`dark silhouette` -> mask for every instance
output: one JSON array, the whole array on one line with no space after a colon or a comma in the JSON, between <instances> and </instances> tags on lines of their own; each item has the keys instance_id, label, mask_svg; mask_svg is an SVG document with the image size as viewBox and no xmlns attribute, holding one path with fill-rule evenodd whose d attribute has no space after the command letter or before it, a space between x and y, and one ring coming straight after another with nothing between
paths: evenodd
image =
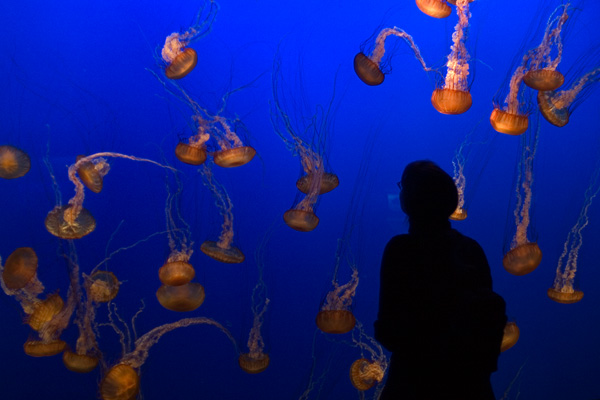
<instances>
[{"instance_id":1,"label":"dark silhouette","mask_svg":"<svg viewBox=\"0 0 600 400\"><path fill-rule=\"evenodd\" d=\"M497 361L506 320L504 299L493 292L490 270L485 254L478 243L451 228L448 218L457 206L458 199L457 190L452 178L432 161L416 161L407 166L402 176L400 199L402 209L409 217L409 233L393 237L386 246L382 261L378 319L375 323L375 338L392 353L386 385L380 400L429 400L450 399L473 400L494 400L494 396L490 381L490 374L497 369Z\"/></svg>"}]
</instances>

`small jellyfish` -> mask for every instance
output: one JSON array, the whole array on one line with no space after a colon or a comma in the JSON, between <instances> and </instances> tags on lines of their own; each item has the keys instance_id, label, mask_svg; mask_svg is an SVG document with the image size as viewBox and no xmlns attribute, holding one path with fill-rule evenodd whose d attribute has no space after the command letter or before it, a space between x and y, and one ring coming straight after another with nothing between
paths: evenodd
<instances>
[{"instance_id":1,"label":"small jellyfish","mask_svg":"<svg viewBox=\"0 0 600 400\"><path fill-rule=\"evenodd\" d=\"M425 62L422 57L418 47L414 42L412 37L401 28L395 27L393 28L384 28L376 37L373 50L368 57L363 50L357 54L354 59L354 69L358 77L365 83L370 86L375 86L380 85L383 81L385 76L382 67L382 60L385 54L385 42L388 37L392 35L401 38L410 46L414 53L417 60L421 63L422 67L426 72L431 71L435 71L431 68L427 67Z\"/></svg>"},{"instance_id":2,"label":"small jellyfish","mask_svg":"<svg viewBox=\"0 0 600 400\"><path fill-rule=\"evenodd\" d=\"M205 296L204 288L201 284L194 282L190 282L183 285L177 286L170 286L164 285L160 286L156 293L156 296L160 304L165 308L172 311L181 312L188 312L197 309L204 302Z\"/></svg>"},{"instance_id":3,"label":"small jellyfish","mask_svg":"<svg viewBox=\"0 0 600 400\"><path fill-rule=\"evenodd\" d=\"M60 296L56 293L49 296L44 300L37 303L34 307L32 313L28 316L27 321L31 328L37 331L41 330L45 325L47 323L53 319L64 307L64 302Z\"/></svg>"},{"instance_id":4,"label":"small jellyfish","mask_svg":"<svg viewBox=\"0 0 600 400\"><path fill-rule=\"evenodd\" d=\"M100 384L100 395L103 400L131 400L135 398L140 390L140 380L138 371L145 362L149 354L150 349L164 334L173 330L179 328L202 324L215 326L224 333L233 344L237 351L237 345L234 338L226 328L216 321L209 318L201 317L195 318L188 318L154 328L136 340L134 350L123 355L121 359L116 365L109 369Z\"/></svg>"},{"instance_id":5,"label":"small jellyfish","mask_svg":"<svg viewBox=\"0 0 600 400\"><path fill-rule=\"evenodd\" d=\"M195 275L195 271L192 265L185 261L172 261L172 256L167 261L159 270L159 278L164 285L173 286L178 286L183 285L191 281Z\"/></svg>"},{"instance_id":6,"label":"small jellyfish","mask_svg":"<svg viewBox=\"0 0 600 400\"><path fill-rule=\"evenodd\" d=\"M516 230L510 245L510 250L503 256L503 266L509 273L519 276L527 274L536 269L540 263L542 258L542 253L537 243L528 241L528 230L531 220L531 211L533 196L533 184L534 180L533 165L538 143L540 122L538 114L536 129L531 129L530 134L522 137L521 146L521 158L517 168L516 204L514 211Z\"/></svg>"},{"instance_id":7,"label":"small jellyfish","mask_svg":"<svg viewBox=\"0 0 600 400\"><path fill-rule=\"evenodd\" d=\"M206 143L210 137L209 131L210 129L210 124L200 115L195 115L193 119L197 127L197 131L196 134L189 138L187 143L180 142L176 147L175 154L180 161L190 165L202 165L207 159Z\"/></svg>"},{"instance_id":8,"label":"small jellyfish","mask_svg":"<svg viewBox=\"0 0 600 400\"><path fill-rule=\"evenodd\" d=\"M77 173L84 185L94 193L100 193L103 187L103 177L110 171L110 166L104 158L100 157L91 161L86 161L77 169ZM78 161L86 156L79 155L76 160Z\"/></svg>"},{"instance_id":9,"label":"small jellyfish","mask_svg":"<svg viewBox=\"0 0 600 400\"><path fill-rule=\"evenodd\" d=\"M0 145L0 178L9 179L15 179L24 176L30 170L31 162L29 156L22 150L16 147L9 145Z\"/></svg>"},{"instance_id":10,"label":"small jellyfish","mask_svg":"<svg viewBox=\"0 0 600 400\"><path fill-rule=\"evenodd\" d=\"M432 17L440 19L448 17L451 13L451 7L447 4L446 0L416 0L416 4L419 9L425 14Z\"/></svg>"},{"instance_id":11,"label":"small jellyfish","mask_svg":"<svg viewBox=\"0 0 600 400\"><path fill-rule=\"evenodd\" d=\"M582 299L584 295L583 291L575 289L575 276L577 271L577 267L579 252L583 243L582 231L589 223L588 211L594 199L598 194L600 190L599 178L600 174L600 162L596 166L584 195L584 202L580 211L577 221L568 234L561 254L559 258L554 281L552 287L548 289L547 294L550 299L559 303L568 304L576 303Z\"/></svg>"},{"instance_id":12,"label":"small jellyfish","mask_svg":"<svg viewBox=\"0 0 600 400\"><path fill-rule=\"evenodd\" d=\"M89 288L87 289L87 293L91 300L97 303L105 303L114 299L118 294L120 283L115 275L110 271L96 270L89 278Z\"/></svg>"},{"instance_id":13,"label":"small jellyfish","mask_svg":"<svg viewBox=\"0 0 600 400\"><path fill-rule=\"evenodd\" d=\"M91 356L84 354L79 354L70 350L65 350L63 353L63 364L71 371L79 373L88 373L94 370L97 366L99 362L98 357Z\"/></svg>"},{"instance_id":14,"label":"small jellyfish","mask_svg":"<svg viewBox=\"0 0 600 400\"><path fill-rule=\"evenodd\" d=\"M7 288L11 290L17 290L22 289L36 276L38 265L38 258L34 250L28 247L23 247L15 250L6 260L2 274L2 279Z\"/></svg>"},{"instance_id":15,"label":"small jellyfish","mask_svg":"<svg viewBox=\"0 0 600 400\"><path fill-rule=\"evenodd\" d=\"M540 112L545 119L552 124L558 127L562 127L566 125L576 105L574 103L576 99L581 98L580 94L585 97L585 91L593 84L600 81L600 67L590 71L573 83L570 89L559 91L538 91L537 101Z\"/></svg>"},{"instance_id":16,"label":"small jellyfish","mask_svg":"<svg viewBox=\"0 0 600 400\"><path fill-rule=\"evenodd\" d=\"M27 340L23 346L25 354L34 357L46 357L53 356L59 354L65 350L66 346L66 342L57 338L56 340L45 341L39 340Z\"/></svg>"},{"instance_id":17,"label":"small jellyfish","mask_svg":"<svg viewBox=\"0 0 600 400\"><path fill-rule=\"evenodd\" d=\"M520 331L515 321L510 321L506 323L504 328L503 339L502 337L501 347L500 351L503 352L511 348L516 344L518 340L520 335Z\"/></svg>"},{"instance_id":18,"label":"small jellyfish","mask_svg":"<svg viewBox=\"0 0 600 400\"><path fill-rule=\"evenodd\" d=\"M468 75L469 77L469 55L465 44L470 15L468 0L458 0L457 5L457 13L459 18L452 37L453 42L446 66L447 71L443 86L435 89L432 95L431 100L432 104L436 110L443 114L453 115L465 113L472 106L472 99L469 90Z\"/></svg>"},{"instance_id":19,"label":"small jellyfish","mask_svg":"<svg viewBox=\"0 0 600 400\"><path fill-rule=\"evenodd\" d=\"M365 333L361 323L357 321L357 329L353 330L352 341L352 345L361 349L361 357L352 363L349 373L350 380L352 384L357 390L362 391L368 390L377 384L382 382L386 372L388 365L386 357L379 343ZM378 385L374 398L379 398L382 389L382 385ZM365 357L364 352L370 353L370 358ZM355 331L358 335L358 338L355 337Z\"/></svg>"},{"instance_id":20,"label":"small jellyfish","mask_svg":"<svg viewBox=\"0 0 600 400\"><path fill-rule=\"evenodd\" d=\"M359 281L358 276L358 271L355 266L352 269L352 276L349 282L343 285L339 285L335 278L332 283L334 288L327 294L325 301L317 315L316 320L317 327L323 332L333 334L341 334L349 332L355 327L356 321L355 317L350 309Z\"/></svg>"},{"instance_id":21,"label":"small jellyfish","mask_svg":"<svg viewBox=\"0 0 600 400\"><path fill-rule=\"evenodd\" d=\"M195 50L187 47L191 42L199 39L209 33L219 8L218 4L214 0L209 0L200 8L192 25L185 32L175 32L171 34L165 39L165 43L161 51L162 59L166 65L165 70L166 77L170 79L180 79L186 76L193 70L197 63L198 57Z\"/></svg>"},{"instance_id":22,"label":"small jellyfish","mask_svg":"<svg viewBox=\"0 0 600 400\"><path fill-rule=\"evenodd\" d=\"M243 144L236 133L232 122L221 116L214 116L215 123L213 132L213 136L221 149L212 153L213 159L215 164L221 167L228 168L238 167L246 164L254 158L256 151L253 147Z\"/></svg>"},{"instance_id":23,"label":"small jellyfish","mask_svg":"<svg viewBox=\"0 0 600 400\"><path fill-rule=\"evenodd\" d=\"M220 262L227 263L240 263L244 261L245 257L243 253L236 247L232 245L234 233L233 230L233 215L232 211L233 205L224 186L215 180L210 168L204 165L201 171L205 186L209 188L215 200L215 202L223 219L222 230L218 241L207 241L203 242L200 248L203 253Z\"/></svg>"}]
</instances>

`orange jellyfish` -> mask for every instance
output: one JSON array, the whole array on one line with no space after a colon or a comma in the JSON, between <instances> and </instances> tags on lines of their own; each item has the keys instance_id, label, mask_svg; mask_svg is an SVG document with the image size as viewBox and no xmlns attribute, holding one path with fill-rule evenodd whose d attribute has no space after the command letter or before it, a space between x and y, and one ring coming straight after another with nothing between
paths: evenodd
<instances>
[{"instance_id":1,"label":"orange jellyfish","mask_svg":"<svg viewBox=\"0 0 600 400\"><path fill-rule=\"evenodd\" d=\"M437 18L444 18L448 17L451 13L451 7L447 4L446 0L416 0L416 4L419 9L425 14L432 17Z\"/></svg>"},{"instance_id":2,"label":"orange jellyfish","mask_svg":"<svg viewBox=\"0 0 600 400\"><path fill-rule=\"evenodd\" d=\"M568 18L568 12L569 2L559 6L554 10L549 19L540 45L529 53L529 63L528 70L523 77L523 82L528 86L536 90L548 91L558 89L564 82L564 77L560 72L556 70L562 58L562 51L563 47L561 35L563 26Z\"/></svg>"},{"instance_id":3,"label":"orange jellyfish","mask_svg":"<svg viewBox=\"0 0 600 400\"><path fill-rule=\"evenodd\" d=\"M84 162L77 170L77 173L84 185L90 190L95 193L100 193L103 187L103 177L110 171L110 166L104 158L98 158L91 161ZM86 156L81 155L75 160L78 161Z\"/></svg>"},{"instance_id":4,"label":"orange jellyfish","mask_svg":"<svg viewBox=\"0 0 600 400\"><path fill-rule=\"evenodd\" d=\"M355 266L352 266L352 275L350 281L343 285L339 285L336 279L332 280L333 288L327 295L325 301L317 315L316 320L317 327L322 331L326 333L337 334L342 334L350 331L355 327L356 320L350 308L359 282L358 275L358 271Z\"/></svg>"},{"instance_id":5,"label":"orange jellyfish","mask_svg":"<svg viewBox=\"0 0 600 400\"><path fill-rule=\"evenodd\" d=\"M140 380L138 371L145 362L149 354L150 348L159 341L164 334L178 328L204 324L214 326L223 332L233 344L237 352L237 345L234 338L226 328L216 321L209 318L201 317L184 319L157 327L148 332L136 340L134 350L124 355L119 362L108 370L100 384L100 395L103 400L130 400L135 399L140 390Z\"/></svg>"},{"instance_id":6,"label":"orange jellyfish","mask_svg":"<svg viewBox=\"0 0 600 400\"><path fill-rule=\"evenodd\" d=\"M16 147L9 145L2 145L0 148L0 178L9 179L15 179L24 176L30 170L31 162L27 153Z\"/></svg>"},{"instance_id":7,"label":"orange jellyfish","mask_svg":"<svg viewBox=\"0 0 600 400\"><path fill-rule=\"evenodd\" d=\"M376 36L374 48L368 57L363 50L354 57L354 69L357 75L362 81L368 85L373 86L380 85L383 81L385 76L382 67L386 62L382 62L385 52L385 42L388 37L392 35L401 38L410 46L414 53L417 60L421 63L422 67L426 72L431 71L435 71L431 68L427 67L425 62L422 57L418 47L414 42L412 37L401 28L396 27L392 28L385 28Z\"/></svg>"},{"instance_id":8,"label":"orange jellyfish","mask_svg":"<svg viewBox=\"0 0 600 400\"><path fill-rule=\"evenodd\" d=\"M590 71L574 82L569 89L560 91L538 91L537 100L540 112L545 119L552 124L558 127L563 127L569 122L569 118L575 107L575 100L580 98L586 94L586 90L593 84L600 80L600 67Z\"/></svg>"},{"instance_id":9,"label":"orange jellyfish","mask_svg":"<svg viewBox=\"0 0 600 400\"><path fill-rule=\"evenodd\" d=\"M181 142L176 146L175 153L176 156L180 161L190 165L202 165L207 159L206 143L210 137L209 131L210 127L207 121L197 114L191 118L193 118L197 126L197 133L189 138L187 143Z\"/></svg>"},{"instance_id":10,"label":"orange jellyfish","mask_svg":"<svg viewBox=\"0 0 600 400\"><path fill-rule=\"evenodd\" d=\"M161 51L162 59L166 65L165 70L166 77L170 79L180 79L186 76L193 70L197 63L198 57L196 51L191 48L187 47L191 42L197 40L209 33L219 8L218 4L215 1L211 0L204 4L199 10L193 23L185 32L175 32L171 34L165 39L165 43Z\"/></svg>"},{"instance_id":11,"label":"orange jellyfish","mask_svg":"<svg viewBox=\"0 0 600 400\"><path fill-rule=\"evenodd\" d=\"M118 294L120 283L112 271L96 270L89 277L89 283L87 283L88 287L86 289L88 297L93 301L97 303L105 303L114 299Z\"/></svg>"},{"instance_id":12,"label":"orange jellyfish","mask_svg":"<svg viewBox=\"0 0 600 400\"><path fill-rule=\"evenodd\" d=\"M503 256L503 266L509 273L519 276L527 274L536 269L540 263L542 258L542 253L536 242L529 242L528 235L528 230L531 220L531 211L533 196L533 184L534 180L533 163L537 148L539 137L539 113L538 115L536 129L531 129L529 135L523 136L521 143L521 159L517 167L517 172L516 203L514 211L516 230L510 245L510 250Z\"/></svg>"},{"instance_id":13,"label":"orange jellyfish","mask_svg":"<svg viewBox=\"0 0 600 400\"><path fill-rule=\"evenodd\" d=\"M220 213L223 218L222 230L218 241L207 241L203 242L200 248L203 253L220 262L227 263L240 263L244 261L245 257L241 250L232 245L234 236L233 225L233 215L232 211L233 205L224 186L215 180L210 168L204 164L201 171L205 186L209 188L215 200L215 203L219 209Z\"/></svg>"},{"instance_id":14,"label":"orange jellyfish","mask_svg":"<svg viewBox=\"0 0 600 400\"><path fill-rule=\"evenodd\" d=\"M353 346L358 347L361 351L361 357L352 363L349 373L351 383L358 391L366 391L373 387L375 384L382 383L384 377L387 370L388 364L387 359L379 343L373 338L365 334L362 324L357 322L358 339L353 333ZM384 385L379 385L374 398L378 398ZM370 357L366 358L364 352L370 353Z\"/></svg>"},{"instance_id":15,"label":"orange jellyfish","mask_svg":"<svg viewBox=\"0 0 600 400\"><path fill-rule=\"evenodd\" d=\"M583 243L582 231L589 223L588 211L594 199L598 194L600 190L599 180L600 170L600 165L598 165L595 170L591 178L590 183L584 195L584 202L577 220L575 224L568 234L564 246L563 251L559 258L554 282L552 286L547 292L549 298L559 303L568 304L576 303L582 299L584 294L582 291L575 289L575 280L579 251Z\"/></svg>"},{"instance_id":16,"label":"orange jellyfish","mask_svg":"<svg viewBox=\"0 0 600 400\"><path fill-rule=\"evenodd\" d=\"M557 78L558 74L563 75L555 71L561 59L562 49L562 42L560 38L561 29L567 17L567 5L560 5L552 14L546 27L544 38L539 46L529 51L523 56L521 64L517 67L510 80L508 93L504 101L502 109L499 104L495 105L490 117L490 123L496 131L511 135L521 135L528 129L528 114L520 100L522 91L522 83L527 75L528 85L534 88L541 87L553 87L541 83L548 81L553 82L562 84L562 80ZM551 57L553 49L559 53L553 61ZM562 6L564 12L559 16L555 15ZM544 91L553 89L540 89Z\"/></svg>"},{"instance_id":17,"label":"orange jellyfish","mask_svg":"<svg viewBox=\"0 0 600 400\"><path fill-rule=\"evenodd\" d=\"M503 339L502 337L501 347L500 351L503 352L511 348L516 344L518 340L520 335L520 331L515 321L510 321L506 323L504 328Z\"/></svg>"},{"instance_id":18,"label":"orange jellyfish","mask_svg":"<svg viewBox=\"0 0 600 400\"><path fill-rule=\"evenodd\" d=\"M447 71L444 83L441 88L436 88L433 93L431 99L432 104L436 110L443 114L455 115L464 113L471 107L472 103L468 80L469 72L469 55L465 45L466 35L469 24L470 13L468 0L458 0L456 6L457 6L458 22L452 37L453 42L446 66Z\"/></svg>"},{"instance_id":19,"label":"orange jellyfish","mask_svg":"<svg viewBox=\"0 0 600 400\"><path fill-rule=\"evenodd\" d=\"M15 290L23 289L36 275L38 266L38 258L34 250L28 247L16 249L6 260L2 273L2 279L7 288L14 291Z\"/></svg>"},{"instance_id":20,"label":"orange jellyfish","mask_svg":"<svg viewBox=\"0 0 600 400\"><path fill-rule=\"evenodd\" d=\"M71 198L66 206L58 204L48 214L45 220L46 229L55 236L65 239L77 239L87 235L95 229L96 221L90 212L83 207L84 195L84 185L77 174L81 167L96 160L95 164L106 164L104 157L110 157L123 158L137 161L148 162L175 171L172 167L165 166L154 161L150 160L122 154L109 152L102 152L80 158L68 168L68 174L69 180L75 185L75 195ZM108 167L104 166L100 170L108 172Z\"/></svg>"}]
</instances>

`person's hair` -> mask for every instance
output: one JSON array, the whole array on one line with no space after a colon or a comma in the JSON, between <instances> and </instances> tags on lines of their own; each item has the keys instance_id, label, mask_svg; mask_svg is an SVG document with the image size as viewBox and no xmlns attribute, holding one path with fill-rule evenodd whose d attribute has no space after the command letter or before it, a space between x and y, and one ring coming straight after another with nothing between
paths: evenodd
<instances>
[{"instance_id":1,"label":"person's hair","mask_svg":"<svg viewBox=\"0 0 600 400\"><path fill-rule=\"evenodd\" d=\"M452 178L434 162L427 160L415 161L407 165L403 173L400 183L401 187L400 200L402 209L410 218L427 219L433 219L448 218L455 210L458 204L458 194L456 186Z\"/></svg>"}]
</instances>

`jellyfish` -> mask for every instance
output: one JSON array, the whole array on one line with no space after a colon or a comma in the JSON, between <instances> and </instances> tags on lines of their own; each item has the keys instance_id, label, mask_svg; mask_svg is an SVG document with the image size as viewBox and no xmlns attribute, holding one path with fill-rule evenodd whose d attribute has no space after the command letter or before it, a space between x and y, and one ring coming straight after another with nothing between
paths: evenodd
<instances>
[{"instance_id":1,"label":"jellyfish","mask_svg":"<svg viewBox=\"0 0 600 400\"><path fill-rule=\"evenodd\" d=\"M197 133L189 138L187 143L181 142L176 146L175 153L176 156L180 161L190 165L195 165L195 166L203 164L207 158L207 152L205 143L209 140L210 136L209 132L210 128L210 124L200 115L194 115L193 118L197 127Z\"/></svg>"},{"instance_id":2,"label":"jellyfish","mask_svg":"<svg viewBox=\"0 0 600 400\"><path fill-rule=\"evenodd\" d=\"M216 321L205 317L198 317L194 318L188 318L154 328L136 340L134 350L125 354L117 364L110 368L100 383L100 395L103 400L131 400L135 398L139 392L140 388L140 380L138 371L145 362L149 354L150 348L159 341L164 334L178 328L204 324L214 326L223 332L233 344L237 352L237 345L234 338L226 328Z\"/></svg>"},{"instance_id":3,"label":"jellyfish","mask_svg":"<svg viewBox=\"0 0 600 400\"><path fill-rule=\"evenodd\" d=\"M33 330L38 331L42 329L45 325L48 322L62 310L64 306L64 302L58 293L54 293L47 297L45 300L37 302L33 308L33 310L27 319L27 322Z\"/></svg>"},{"instance_id":4,"label":"jellyfish","mask_svg":"<svg viewBox=\"0 0 600 400\"><path fill-rule=\"evenodd\" d=\"M77 173L84 185L90 190L95 193L100 193L103 187L103 177L110 171L110 166L104 158L100 157L83 163L77 170ZM75 160L78 161L86 156L81 155Z\"/></svg>"},{"instance_id":5,"label":"jellyfish","mask_svg":"<svg viewBox=\"0 0 600 400\"><path fill-rule=\"evenodd\" d=\"M15 179L24 176L30 170L31 162L27 153L16 147L9 145L0 145L0 178L9 179Z\"/></svg>"},{"instance_id":6,"label":"jellyfish","mask_svg":"<svg viewBox=\"0 0 600 400\"><path fill-rule=\"evenodd\" d=\"M503 256L503 266L509 273L519 276L527 274L536 269L540 263L542 258L542 253L537 243L528 241L528 230L531 220L531 209L533 197L533 187L534 177L533 164L539 139L539 113L538 113L536 129L531 129L529 135L523 136L521 143L521 159L517 167L516 205L514 211L516 230L510 245L510 250Z\"/></svg>"},{"instance_id":7,"label":"jellyfish","mask_svg":"<svg viewBox=\"0 0 600 400\"><path fill-rule=\"evenodd\" d=\"M96 165L105 163L104 157L112 157L129 159L135 161L148 162L173 171L177 171L174 168L163 165L151 160L117 153L106 152L102 152L81 158L69 167L68 173L69 179L75 186L75 194L65 206L58 204L48 214L45 220L46 229L53 235L65 239L77 239L87 235L95 229L96 223L94 218L90 212L83 207L84 195L84 185L81 180L77 176L77 172L82 167L96 160ZM108 172L107 166L103 166L100 170Z\"/></svg>"},{"instance_id":8,"label":"jellyfish","mask_svg":"<svg viewBox=\"0 0 600 400\"><path fill-rule=\"evenodd\" d=\"M343 285L339 285L336 279L332 280L333 288L327 295L325 301L317 315L316 320L317 327L322 331L326 333L337 334L342 334L350 331L355 327L356 320L350 308L359 282L356 266L352 265L352 275L350 281Z\"/></svg>"},{"instance_id":9,"label":"jellyfish","mask_svg":"<svg viewBox=\"0 0 600 400\"><path fill-rule=\"evenodd\" d=\"M6 260L2 273L2 279L7 288L14 291L15 290L23 289L37 274L38 262L38 258L34 250L28 247L16 249Z\"/></svg>"},{"instance_id":10,"label":"jellyfish","mask_svg":"<svg viewBox=\"0 0 600 400\"><path fill-rule=\"evenodd\" d=\"M432 17L440 19L448 17L451 13L451 7L447 4L446 0L416 0L416 4L421 11L425 14Z\"/></svg>"},{"instance_id":11,"label":"jellyfish","mask_svg":"<svg viewBox=\"0 0 600 400\"><path fill-rule=\"evenodd\" d=\"M170 79L180 79L186 76L193 70L197 63L198 57L194 49L187 47L191 42L203 37L209 33L219 8L218 3L212 0L203 3L199 10L193 23L185 32L173 32L165 39L165 43L161 51L162 59L166 65L165 70L166 77Z\"/></svg>"},{"instance_id":12,"label":"jellyfish","mask_svg":"<svg viewBox=\"0 0 600 400\"><path fill-rule=\"evenodd\" d=\"M210 168L203 164L201 171L204 185L209 188L215 200L215 204L219 209L220 213L223 218L222 230L218 241L208 241L203 242L200 248L203 253L220 262L227 263L240 263L244 261L245 257L241 250L232 245L234 233L233 230L233 215L232 211L233 205L224 186L215 180Z\"/></svg>"},{"instance_id":13,"label":"jellyfish","mask_svg":"<svg viewBox=\"0 0 600 400\"><path fill-rule=\"evenodd\" d=\"M351 383L357 390L362 391L368 390L377 384L379 384L374 398L378 398L383 388L382 382L388 367L387 359L381 347L377 341L365 333L362 324L357 321L357 329L353 330L352 341L352 345L359 348L362 356L352 363L349 373ZM369 358L366 357L365 352L369 352ZM357 331L358 337L353 333Z\"/></svg>"},{"instance_id":14,"label":"jellyfish","mask_svg":"<svg viewBox=\"0 0 600 400\"><path fill-rule=\"evenodd\" d=\"M316 204L319 195L330 192L340 184L337 175L325 171L327 167L326 149L329 132L330 117L333 107L334 94L326 109L319 105L314 115L309 118L300 117L293 119L290 115L293 110L286 110L284 101L286 93L279 87L282 80L281 69L281 61L278 55L274 59L272 79L273 100L271 104L271 121L275 131L283 141L287 149L295 155L299 156L303 175L296 181L296 186L304 197L294 205L292 209L286 211L283 217L286 224L293 229L303 232L313 231L319 223L319 219L315 213ZM309 144L305 139L306 136L314 138Z\"/></svg>"},{"instance_id":15,"label":"jellyfish","mask_svg":"<svg viewBox=\"0 0 600 400\"><path fill-rule=\"evenodd\" d=\"M544 91L554 90L561 86L564 82L564 77L560 72L556 70L562 58L562 51L563 47L561 35L563 26L568 18L568 11L569 3L559 5L554 11L549 18L541 44L529 53L529 63L528 70L523 77L523 82L532 89Z\"/></svg>"},{"instance_id":16,"label":"jellyfish","mask_svg":"<svg viewBox=\"0 0 600 400\"><path fill-rule=\"evenodd\" d=\"M581 290L575 289L574 281L577 269L577 265L579 252L583 243L582 231L589 223L588 211L594 199L600 190L599 180L600 172L600 164L598 164L595 169L591 177L589 185L584 194L584 202L577 220L575 224L568 234L561 254L559 258L554 281L552 287L548 289L547 294L550 299L559 303L568 304L576 303L582 299L584 294Z\"/></svg>"},{"instance_id":17,"label":"jellyfish","mask_svg":"<svg viewBox=\"0 0 600 400\"><path fill-rule=\"evenodd\" d=\"M537 100L540 112L545 119L552 124L558 127L563 127L569 122L569 118L574 109L576 99L581 99L577 96L585 96L585 91L593 84L600 80L600 67L590 71L574 82L569 89L558 91L538 91Z\"/></svg>"},{"instance_id":18,"label":"jellyfish","mask_svg":"<svg viewBox=\"0 0 600 400\"><path fill-rule=\"evenodd\" d=\"M523 57L521 63L516 69L510 80L508 93L504 101L502 109L499 104L495 105L490 117L490 123L496 131L510 135L521 135L528 129L528 114L520 100L522 89L521 84L527 75L528 85L534 88L554 87L558 81L562 85L561 74L555 70L561 59L562 49L562 42L560 38L561 29L567 17L567 4L558 7L552 14L547 24L543 39L539 46L527 52ZM558 54L552 61L552 53L554 47ZM563 11L560 17L556 15L562 7ZM552 86L541 82L554 82ZM541 90L554 90L552 89L537 89Z\"/></svg>"},{"instance_id":19,"label":"jellyfish","mask_svg":"<svg viewBox=\"0 0 600 400\"><path fill-rule=\"evenodd\" d=\"M372 86L380 85L383 81L385 76L382 67L382 60L385 54L385 41L391 35L396 36L404 40L412 49L417 59L421 64L425 72L434 71L434 69L427 67L425 62L422 57L419 48L414 42L412 37L401 28L395 27L393 28L384 28L377 36L375 40L375 46L369 57L362 51L357 54L354 59L354 69L358 77L366 84Z\"/></svg>"},{"instance_id":20,"label":"jellyfish","mask_svg":"<svg viewBox=\"0 0 600 400\"><path fill-rule=\"evenodd\" d=\"M505 326L503 336L501 343L501 347L500 351L503 352L511 348L516 344L518 340L520 335L520 331L515 321L508 321Z\"/></svg>"},{"instance_id":21,"label":"jellyfish","mask_svg":"<svg viewBox=\"0 0 600 400\"><path fill-rule=\"evenodd\" d=\"M443 114L455 115L464 113L472 106L472 100L467 79L469 75L469 55L465 45L469 23L470 13L468 0L458 0L456 6L457 6L458 22L455 27L455 31L452 37L453 42L446 66L447 71L444 83L441 88L436 88L433 93L431 99L432 104L436 110Z\"/></svg>"},{"instance_id":22,"label":"jellyfish","mask_svg":"<svg viewBox=\"0 0 600 400\"><path fill-rule=\"evenodd\" d=\"M120 283L114 273L110 271L96 270L89 277L89 283L86 289L89 298L96 303L106 303L114 299L118 294Z\"/></svg>"}]
</instances>

